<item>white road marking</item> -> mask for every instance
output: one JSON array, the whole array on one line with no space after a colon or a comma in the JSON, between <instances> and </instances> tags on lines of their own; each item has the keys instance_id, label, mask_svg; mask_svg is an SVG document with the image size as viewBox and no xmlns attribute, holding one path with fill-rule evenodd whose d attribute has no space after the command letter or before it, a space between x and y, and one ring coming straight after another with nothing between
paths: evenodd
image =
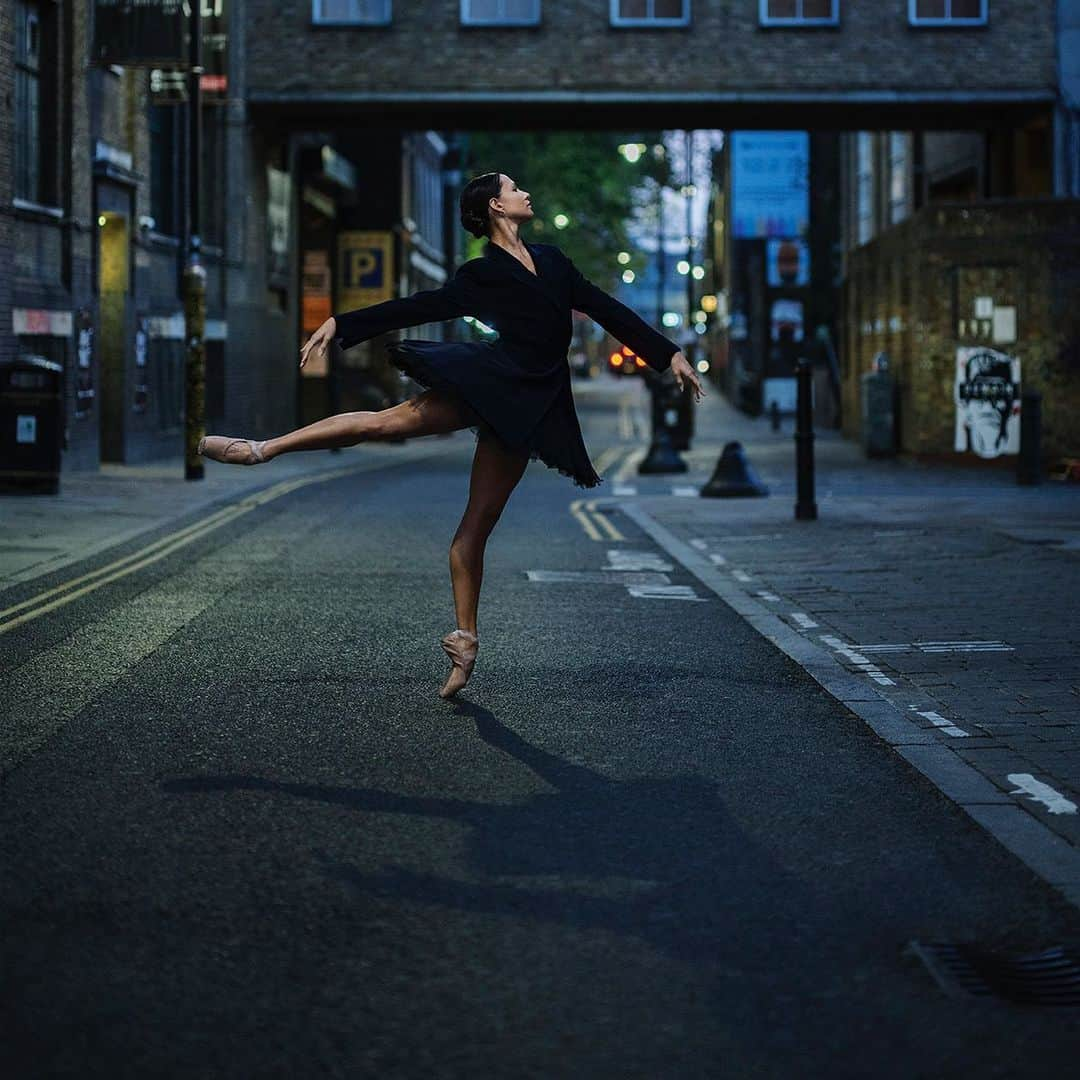
<instances>
[{"instance_id":1,"label":"white road marking","mask_svg":"<svg viewBox=\"0 0 1080 1080\"><path fill-rule=\"evenodd\" d=\"M592 571L536 570L526 570L528 580L540 583L614 584L619 585L642 584L640 585L667 584L670 579L663 573L644 572L638 573L613 569Z\"/></svg>"},{"instance_id":2,"label":"white road marking","mask_svg":"<svg viewBox=\"0 0 1080 1080\"><path fill-rule=\"evenodd\" d=\"M805 629L815 628L820 625L814 621L806 614L799 612L793 612L789 614L793 620L798 624L800 628Z\"/></svg>"},{"instance_id":3,"label":"white road marking","mask_svg":"<svg viewBox=\"0 0 1080 1080\"><path fill-rule=\"evenodd\" d=\"M732 576L738 581L744 583L748 582L752 580L752 576L744 571L735 568L732 572Z\"/></svg>"},{"instance_id":4,"label":"white road marking","mask_svg":"<svg viewBox=\"0 0 1080 1080\"><path fill-rule=\"evenodd\" d=\"M705 550L708 545L708 541L700 538L696 538L689 541L690 545L700 550Z\"/></svg>"},{"instance_id":5,"label":"white road marking","mask_svg":"<svg viewBox=\"0 0 1080 1080\"><path fill-rule=\"evenodd\" d=\"M657 553L623 549L608 549L606 554L610 565L606 569L621 571L648 571L671 572L674 564L664 560L663 556Z\"/></svg>"},{"instance_id":6,"label":"white road marking","mask_svg":"<svg viewBox=\"0 0 1080 1080\"><path fill-rule=\"evenodd\" d=\"M741 535L735 534L723 536L714 539L718 542L749 542L780 538L784 535L781 533L773 533L771 534L753 534Z\"/></svg>"},{"instance_id":7,"label":"white road marking","mask_svg":"<svg viewBox=\"0 0 1080 1080\"><path fill-rule=\"evenodd\" d=\"M895 681L884 674L880 669L854 648L845 644L841 639L833 635L822 635L821 640L828 645L862 671L871 679L881 685L896 685Z\"/></svg>"},{"instance_id":8,"label":"white road marking","mask_svg":"<svg viewBox=\"0 0 1080 1080\"><path fill-rule=\"evenodd\" d=\"M767 602L779 602L781 598L776 594L766 591L759 591L755 594Z\"/></svg>"},{"instance_id":9,"label":"white road marking","mask_svg":"<svg viewBox=\"0 0 1080 1080\"><path fill-rule=\"evenodd\" d=\"M625 485L616 485L613 490L613 494L616 496L635 496L637 493L637 489L635 486Z\"/></svg>"},{"instance_id":10,"label":"white road marking","mask_svg":"<svg viewBox=\"0 0 1080 1080\"><path fill-rule=\"evenodd\" d=\"M724 556L718 553L711 553L709 557L713 564L719 566L726 565L727 560Z\"/></svg>"},{"instance_id":11,"label":"white road marking","mask_svg":"<svg viewBox=\"0 0 1080 1080\"><path fill-rule=\"evenodd\" d=\"M956 726L950 721L942 717L936 711L926 711L916 710L918 715L930 720L933 725L952 737L969 737L971 734L963 730Z\"/></svg>"},{"instance_id":12,"label":"white road marking","mask_svg":"<svg viewBox=\"0 0 1080 1080\"><path fill-rule=\"evenodd\" d=\"M669 599L693 601L704 601L708 598L697 596L693 588L686 585L643 585L641 586L631 586L627 589L631 596L642 598L657 599Z\"/></svg>"},{"instance_id":13,"label":"white road marking","mask_svg":"<svg viewBox=\"0 0 1080 1080\"><path fill-rule=\"evenodd\" d=\"M1036 779L1033 775L1026 773L1012 773L1007 775L1007 780L1018 786L1008 794L1017 795L1029 795L1032 800L1043 804L1051 814L1076 814L1077 805L1048 785Z\"/></svg>"},{"instance_id":14,"label":"white road marking","mask_svg":"<svg viewBox=\"0 0 1080 1080\"><path fill-rule=\"evenodd\" d=\"M699 489L691 486L676 486L671 489L672 496L687 497L695 497L699 495Z\"/></svg>"},{"instance_id":15,"label":"white road marking","mask_svg":"<svg viewBox=\"0 0 1080 1080\"><path fill-rule=\"evenodd\" d=\"M870 644L856 646L860 651L877 653L904 652L915 650L930 654L957 652L994 652L1015 651L1014 647L997 640L993 641L890 643Z\"/></svg>"}]
</instances>

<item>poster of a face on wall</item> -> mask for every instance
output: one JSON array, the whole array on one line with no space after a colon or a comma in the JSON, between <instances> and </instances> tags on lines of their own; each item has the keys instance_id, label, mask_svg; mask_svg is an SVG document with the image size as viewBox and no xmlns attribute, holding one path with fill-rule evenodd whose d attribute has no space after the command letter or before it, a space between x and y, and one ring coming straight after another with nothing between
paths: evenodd
<instances>
[{"instance_id":1,"label":"poster of a face on wall","mask_svg":"<svg viewBox=\"0 0 1080 1080\"><path fill-rule=\"evenodd\" d=\"M1018 454L1020 439L1020 359L988 348L963 346L957 348L954 400L956 405L955 450L959 452L971 452L982 458L994 458L1004 454Z\"/></svg>"}]
</instances>

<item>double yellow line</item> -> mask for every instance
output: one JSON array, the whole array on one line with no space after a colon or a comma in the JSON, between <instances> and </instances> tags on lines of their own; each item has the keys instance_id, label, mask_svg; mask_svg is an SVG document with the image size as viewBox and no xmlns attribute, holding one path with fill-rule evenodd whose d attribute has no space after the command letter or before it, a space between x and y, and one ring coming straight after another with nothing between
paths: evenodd
<instances>
[{"instance_id":1,"label":"double yellow line","mask_svg":"<svg viewBox=\"0 0 1080 1080\"><path fill-rule=\"evenodd\" d=\"M589 538L596 541L602 541L608 539L621 541L627 539L601 512L596 510L596 500L579 500L573 501L570 505L570 512L582 526Z\"/></svg>"},{"instance_id":2,"label":"double yellow line","mask_svg":"<svg viewBox=\"0 0 1080 1080\"><path fill-rule=\"evenodd\" d=\"M623 541L627 538L596 508L596 500L576 499L570 505L570 513L581 525L588 537L594 541L613 540ZM605 450L597 457L595 467L597 472L602 474L627 448L616 445Z\"/></svg>"},{"instance_id":3,"label":"double yellow line","mask_svg":"<svg viewBox=\"0 0 1080 1080\"><path fill-rule=\"evenodd\" d=\"M369 462L284 481L253 494L143 548L97 569L81 575L0 611L0 635L75 600L120 578L131 574L168 556L219 528L263 505L306 485L324 482L370 468Z\"/></svg>"}]
</instances>

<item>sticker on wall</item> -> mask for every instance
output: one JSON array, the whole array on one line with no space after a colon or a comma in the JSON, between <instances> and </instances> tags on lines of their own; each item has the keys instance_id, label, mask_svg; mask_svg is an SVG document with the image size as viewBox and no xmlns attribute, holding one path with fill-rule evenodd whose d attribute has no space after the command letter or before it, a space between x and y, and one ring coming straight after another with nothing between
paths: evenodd
<instances>
[{"instance_id":1,"label":"sticker on wall","mask_svg":"<svg viewBox=\"0 0 1080 1080\"><path fill-rule=\"evenodd\" d=\"M955 447L956 452L972 452L983 459L1019 453L1020 429L1020 360L1001 352L983 347L959 346L957 350L954 401L956 406Z\"/></svg>"}]
</instances>

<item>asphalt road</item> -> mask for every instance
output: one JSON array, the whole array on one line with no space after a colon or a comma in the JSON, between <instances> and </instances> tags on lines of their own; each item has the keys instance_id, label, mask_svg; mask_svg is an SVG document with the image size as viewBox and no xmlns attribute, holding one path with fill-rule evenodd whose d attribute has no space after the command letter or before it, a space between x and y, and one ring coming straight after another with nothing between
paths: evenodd
<instances>
[{"instance_id":1,"label":"asphalt road","mask_svg":"<svg viewBox=\"0 0 1080 1080\"><path fill-rule=\"evenodd\" d=\"M591 540L568 507L583 491L532 463L488 546L476 674L454 704L437 699L447 664L437 640L453 623L446 550L464 504L474 437L460 432L439 458L298 489L164 559L4 635L5 732L25 749L10 754L0 802L2 1039L9 1075L104 1077L1034 1077L1073 1069L1080 1044L1075 1015L946 997L904 949L910 939L978 941L1021 951L1080 939L1080 917L714 596L698 601L642 598L609 581L532 582L528 570L599 571L613 548L662 554L621 514L611 516L627 541ZM593 457L617 436L617 387L580 406ZM40 739L27 729L51 716ZM696 585L677 565L672 581Z\"/></svg>"}]
</instances>

